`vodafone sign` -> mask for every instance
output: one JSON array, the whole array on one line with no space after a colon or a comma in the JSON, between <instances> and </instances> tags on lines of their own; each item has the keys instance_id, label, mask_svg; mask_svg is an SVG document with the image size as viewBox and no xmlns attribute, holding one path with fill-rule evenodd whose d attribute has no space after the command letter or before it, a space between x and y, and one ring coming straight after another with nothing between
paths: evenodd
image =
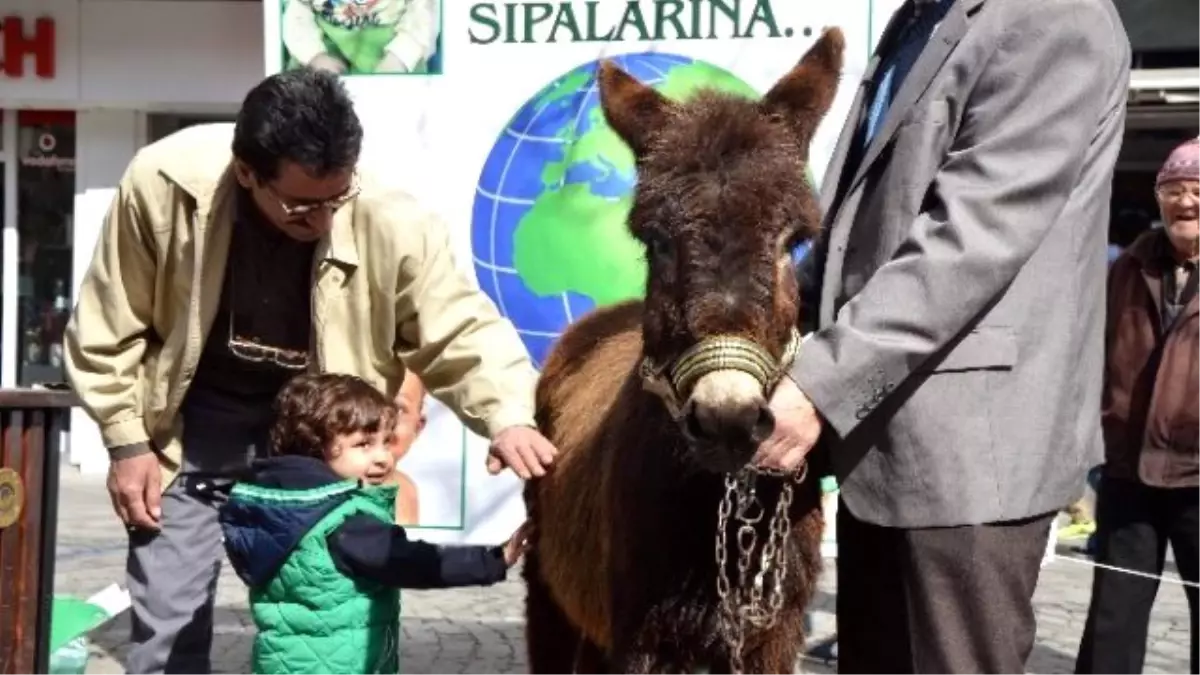
<instances>
[{"instance_id":1,"label":"vodafone sign","mask_svg":"<svg viewBox=\"0 0 1200 675\"><path fill-rule=\"evenodd\" d=\"M56 26L54 18L44 16L30 19L17 15L0 15L0 75L12 79L21 79L31 77L43 79L53 79L56 73Z\"/></svg>"}]
</instances>

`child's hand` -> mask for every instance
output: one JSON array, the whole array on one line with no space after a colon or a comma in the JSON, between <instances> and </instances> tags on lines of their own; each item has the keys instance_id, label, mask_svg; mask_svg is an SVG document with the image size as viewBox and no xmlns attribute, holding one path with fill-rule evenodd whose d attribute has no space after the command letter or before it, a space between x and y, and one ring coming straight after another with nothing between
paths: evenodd
<instances>
[{"instance_id":1,"label":"child's hand","mask_svg":"<svg viewBox=\"0 0 1200 675\"><path fill-rule=\"evenodd\" d=\"M514 533L507 542L503 545L504 557L506 563L510 568L518 562L528 546L528 538L532 530L532 521L526 520Z\"/></svg>"},{"instance_id":2,"label":"child's hand","mask_svg":"<svg viewBox=\"0 0 1200 675\"><path fill-rule=\"evenodd\" d=\"M408 73L409 69L405 66L403 62L391 53L386 53L377 65L375 69L375 73L382 73L395 74Z\"/></svg>"},{"instance_id":3,"label":"child's hand","mask_svg":"<svg viewBox=\"0 0 1200 675\"><path fill-rule=\"evenodd\" d=\"M326 53L322 53L314 57L309 64L312 68L327 70L338 74L342 74L347 70L347 65L344 61Z\"/></svg>"}]
</instances>

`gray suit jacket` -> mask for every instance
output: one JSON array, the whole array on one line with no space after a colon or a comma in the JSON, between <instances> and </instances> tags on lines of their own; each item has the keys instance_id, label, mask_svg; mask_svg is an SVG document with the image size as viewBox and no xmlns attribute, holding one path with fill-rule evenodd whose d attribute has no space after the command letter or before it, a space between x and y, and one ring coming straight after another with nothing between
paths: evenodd
<instances>
[{"instance_id":1,"label":"gray suit jacket","mask_svg":"<svg viewBox=\"0 0 1200 675\"><path fill-rule=\"evenodd\" d=\"M1130 62L1129 43L1111 0L956 0L899 89L876 137L853 166L848 160L878 67L878 54L870 63L826 175L822 198L826 227L800 275L808 303L817 303L816 332L805 344L791 374L827 421L832 459L847 508L865 522L898 527L954 526L1015 519L1059 510L1081 494L1085 470L1101 461L1100 412L1107 235L1112 174L1122 139ZM880 44L884 51L899 26L889 25Z\"/></svg>"}]
</instances>

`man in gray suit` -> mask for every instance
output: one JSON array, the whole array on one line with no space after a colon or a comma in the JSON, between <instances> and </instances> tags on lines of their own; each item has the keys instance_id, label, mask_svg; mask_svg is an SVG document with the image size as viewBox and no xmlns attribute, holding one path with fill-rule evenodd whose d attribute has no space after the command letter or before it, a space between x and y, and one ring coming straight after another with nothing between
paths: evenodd
<instances>
[{"instance_id":1,"label":"man in gray suit","mask_svg":"<svg viewBox=\"0 0 1200 675\"><path fill-rule=\"evenodd\" d=\"M823 434L841 487L838 521L839 672L1022 672L1035 636L1032 598L1052 516L1081 494L1086 470L1099 462L1106 248L1111 180L1122 138L1130 57L1129 43L1111 0L908 0L892 18L859 88L823 185L824 231L801 272L814 332L771 401L777 429L759 451L758 462L777 468L795 468Z\"/></svg>"}]
</instances>

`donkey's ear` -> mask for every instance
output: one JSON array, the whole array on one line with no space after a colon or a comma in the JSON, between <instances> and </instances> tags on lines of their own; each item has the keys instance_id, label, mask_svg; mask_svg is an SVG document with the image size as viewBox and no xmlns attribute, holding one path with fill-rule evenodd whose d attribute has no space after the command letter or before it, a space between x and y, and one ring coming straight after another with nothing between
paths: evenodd
<instances>
[{"instance_id":1,"label":"donkey's ear","mask_svg":"<svg viewBox=\"0 0 1200 675\"><path fill-rule=\"evenodd\" d=\"M654 89L643 84L607 59L599 65L597 76L602 109L607 122L626 143L638 158L647 152L650 139L665 123L673 104Z\"/></svg>"},{"instance_id":2,"label":"donkey's ear","mask_svg":"<svg viewBox=\"0 0 1200 675\"><path fill-rule=\"evenodd\" d=\"M824 30L821 36L791 71L776 83L763 98L760 104L764 112L782 116L793 129L800 140L800 145L806 156L812 138L819 124L829 109L837 92L842 70L845 39L841 30L835 27Z\"/></svg>"}]
</instances>

